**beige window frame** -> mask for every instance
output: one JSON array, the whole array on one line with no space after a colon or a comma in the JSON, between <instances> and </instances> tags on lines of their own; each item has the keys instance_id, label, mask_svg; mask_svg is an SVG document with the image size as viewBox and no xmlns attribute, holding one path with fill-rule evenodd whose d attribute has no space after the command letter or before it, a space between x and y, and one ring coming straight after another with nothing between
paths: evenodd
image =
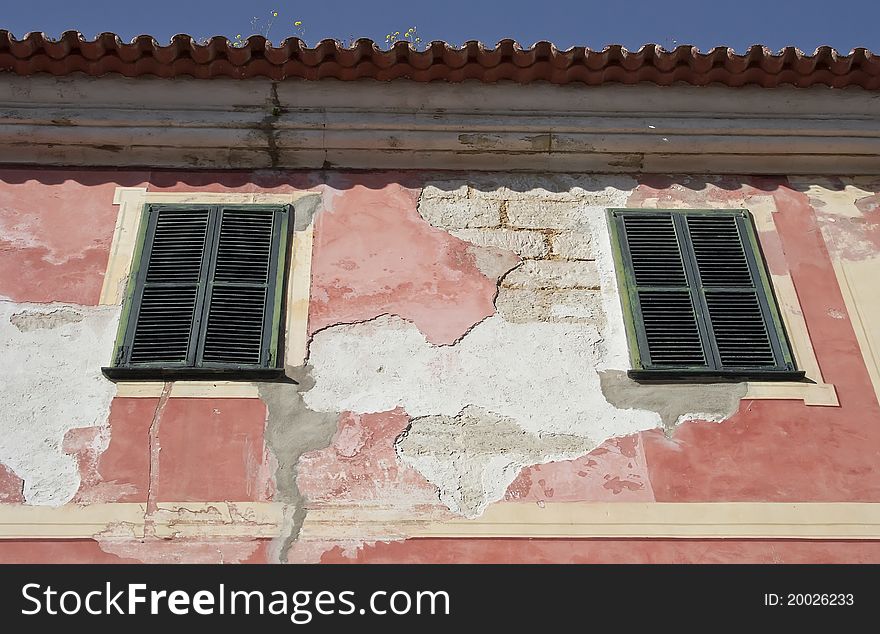
<instances>
[{"instance_id":1,"label":"beige window frame","mask_svg":"<svg viewBox=\"0 0 880 634\"><path fill-rule=\"evenodd\" d=\"M292 256L287 273L286 310L284 317L285 366L304 364L307 355L308 335L307 331L313 237L312 223L299 223L297 212L320 202L320 194L313 192L296 192L288 194L259 193L149 192L147 188L129 187L117 187L113 202L119 209L107 267L98 305L109 306L121 306L124 298L135 250L142 210L146 203L185 204L289 204L294 207ZM170 397L259 398L257 384L252 382L212 381L174 381ZM161 395L164 383L160 381L129 381L117 383L117 397L157 397ZM113 353L108 350L108 359Z\"/></svg>"},{"instance_id":2,"label":"beige window frame","mask_svg":"<svg viewBox=\"0 0 880 634\"><path fill-rule=\"evenodd\" d=\"M802 400L805 405L839 407L835 385L824 382L797 293L789 271L783 274L771 272L770 278L798 369L805 371L805 381L751 381L747 383L747 392L743 399ZM747 208L751 213L764 248L779 246L767 244L767 240L778 240L778 231L773 218L777 208L771 196L750 196L743 200L725 204L712 201L700 201L698 205L701 209L738 209ZM639 208L689 209L696 204L649 198L639 202Z\"/></svg>"}]
</instances>

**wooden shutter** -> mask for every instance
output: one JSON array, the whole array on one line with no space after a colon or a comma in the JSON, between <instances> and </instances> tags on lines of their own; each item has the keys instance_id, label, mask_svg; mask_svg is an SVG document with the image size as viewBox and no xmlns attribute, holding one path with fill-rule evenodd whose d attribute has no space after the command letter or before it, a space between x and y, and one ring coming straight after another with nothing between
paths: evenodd
<instances>
[{"instance_id":1,"label":"wooden shutter","mask_svg":"<svg viewBox=\"0 0 880 634\"><path fill-rule=\"evenodd\" d=\"M161 209L150 214L145 254L146 270L142 272L131 339L129 362L135 364L186 365L192 363L195 350L193 344L193 327L201 311L201 301L204 273L207 267L205 255L209 235L210 209Z\"/></svg>"},{"instance_id":2,"label":"wooden shutter","mask_svg":"<svg viewBox=\"0 0 880 634\"><path fill-rule=\"evenodd\" d=\"M684 217L695 261L700 290L706 309L711 330L711 339L719 368L772 368L779 365L768 327L769 316L756 286L760 281L747 256L739 223L745 218L727 214L723 215L692 215Z\"/></svg>"},{"instance_id":3,"label":"wooden shutter","mask_svg":"<svg viewBox=\"0 0 880 634\"><path fill-rule=\"evenodd\" d=\"M627 251L631 265L631 277L636 307L640 317L643 346L647 353L650 365L675 367L705 366L706 362L698 322L673 219L670 215L630 215L622 218Z\"/></svg>"},{"instance_id":4,"label":"wooden shutter","mask_svg":"<svg viewBox=\"0 0 880 634\"><path fill-rule=\"evenodd\" d=\"M281 265L287 246L288 207L252 206L184 206L150 205L145 209L140 264L135 266L120 333L116 366L103 369L110 378L194 376L221 374L243 370L249 372L246 378L267 377L279 375L279 327L284 270Z\"/></svg>"},{"instance_id":5,"label":"wooden shutter","mask_svg":"<svg viewBox=\"0 0 880 634\"><path fill-rule=\"evenodd\" d=\"M277 259L277 243L274 239L278 212L270 210L221 209L219 213L219 232L216 254L209 284L202 354L202 362L247 365L258 365L267 362L269 331L266 317L271 315L270 291L275 279L275 263Z\"/></svg>"},{"instance_id":6,"label":"wooden shutter","mask_svg":"<svg viewBox=\"0 0 880 634\"><path fill-rule=\"evenodd\" d=\"M747 212L740 210L687 211L683 210L610 210L610 218L631 343L635 353L633 375L645 378L679 375L765 375L801 377L796 371L770 288L764 265Z\"/></svg>"}]
</instances>

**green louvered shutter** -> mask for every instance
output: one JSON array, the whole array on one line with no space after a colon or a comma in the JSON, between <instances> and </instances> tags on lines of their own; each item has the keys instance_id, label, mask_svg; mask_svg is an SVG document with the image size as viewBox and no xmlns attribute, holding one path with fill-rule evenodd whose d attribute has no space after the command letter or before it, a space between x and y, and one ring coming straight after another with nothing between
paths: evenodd
<instances>
[{"instance_id":1,"label":"green louvered shutter","mask_svg":"<svg viewBox=\"0 0 880 634\"><path fill-rule=\"evenodd\" d=\"M252 211L239 209L221 209L219 217L219 227L216 253L209 281L205 325L201 357L202 363L222 363L248 365L260 365L268 362L271 315L271 292L274 287L277 241L273 239L276 227L280 220L280 212L271 210Z\"/></svg>"},{"instance_id":2,"label":"green louvered shutter","mask_svg":"<svg viewBox=\"0 0 880 634\"><path fill-rule=\"evenodd\" d=\"M148 205L145 211L141 258L133 274L114 367L103 369L110 378L192 376L226 374L244 370L247 378L278 375L280 315L289 210L288 206L188 206Z\"/></svg>"},{"instance_id":3,"label":"green louvered shutter","mask_svg":"<svg viewBox=\"0 0 880 634\"><path fill-rule=\"evenodd\" d=\"M207 268L206 248L209 236L210 209L169 209L157 210L151 214L147 237L147 248L144 254L147 264L145 273L140 281L140 290L131 340L129 362L133 365L160 364L171 366L184 366L192 364L195 352L193 341L194 328L200 315L205 273Z\"/></svg>"},{"instance_id":4,"label":"green louvered shutter","mask_svg":"<svg viewBox=\"0 0 880 634\"><path fill-rule=\"evenodd\" d=\"M618 259L619 275L628 316L631 344L635 351L633 376L644 378L683 375L775 376L800 377L795 367L769 284L764 263L758 248L750 218L744 210L618 210L610 210L612 234Z\"/></svg>"},{"instance_id":5,"label":"green louvered shutter","mask_svg":"<svg viewBox=\"0 0 880 634\"><path fill-rule=\"evenodd\" d=\"M711 331L710 340L719 368L775 368L781 365L781 355L770 335L772 322L766 300L759 292L760 279L745 249L739 222L746 222L743 216L721 215L692 215L684 217L694 258L700 293L707 313Z\"/></svg>"},{"instance_id":6,"label":"green louvered shutter","mask_svg":"<svg viewBox=\"0 0 880 634\"><path fill-rule=\"evenodd\" d=\"M622 217L624 233L629 261L636 308L640 317L640 333L651 367L707 367L703 344L691 289L689 284L673 218L669 215L631 216Z\"/></svg>"}]
</instances>

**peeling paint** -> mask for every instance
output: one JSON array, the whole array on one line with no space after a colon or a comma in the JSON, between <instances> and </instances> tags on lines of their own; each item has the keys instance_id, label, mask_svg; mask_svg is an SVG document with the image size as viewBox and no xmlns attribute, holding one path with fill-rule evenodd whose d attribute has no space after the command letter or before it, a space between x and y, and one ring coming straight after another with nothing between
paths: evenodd
<instances>
[{"instance_id":1,"label":"peeling paint","mask_svg":"<svg viewBox=\"0 0 880 634\"><path fill-rule=\"evenodd\" d=\"M855 184L837 179L827 181L813 182L803 187L811 205L816 209L817 220L830 249L839 257L853 261L865 260L876 257L880 251L880 216L877 212L880 195L871 190L880 190L880 182Z\"/></svg>"},{"instance_id":2,"label":"peeling paint","mask_svg":"<svg viewBox=\"0 0 880 634\"><path fill-rule=\"evenodd\" d=\"M500 499L524 466L572 458L592 449L593 445L589 439L577 435L527 432L511 418L497 415L476 406L467 406L454 416L439 415L414 418L396 442L397 453L403 463L414 468L438 487L440 498L452 511L468 517L478 517L490 502Z\"/></svg>"},{"instance_id":3,"label":"peeling paint","mask_svg":"<svg viewBox=\"0 0 880 634\"><path fill-rule=\"evenodd\" d=\"M108 425L104 427L91 427L72 429L65 435L63 446L65 453L75 456L79 465L80 487L72 501L79 504L86 504L124 500L132 498L139 499L138 488L131 482L108 481L103 478L100 469L101 461L110 444L112 422L108 420ZM117 427L116 436L121 436L124 432Z\"/></svg>"},{"instance_id":4,"label":"peeling paint","mask_svg":"<svg viewBox=\"0 0 880 634\"><path fill-rule=\"evenodd\" d=\"M352 501L412 506L436 503L435 488L416 471L402 464L398 459L394 446L395 441L409 426L411 420L401 408L392 411L367 414L344 413L340 416L337 429L329 447L303 454L298 464L297 486L310 506Z\"/></svg>"},{"instance_id":5,"label":"peeling paint","mask_svg":"<svg viewBox=\"0 0 880 634\"><path fill-rule=\"evenodd\" d=\"M475 323L494 313L495 279L490 279L480 270L472 245L428 224L416 212L417 192L390 184L378 190L356 187L329 201L325 197L325 211L316 218L309 327L313 334L333 324L358 322L384 314L395 314L416 324L433 343L452 344ZM485 252L479 263L489 271L504 268L512 255L493 250Z\"/></svg>"},{"instance_id":6,"label":"peeling paint","mask_svg":"<svg viewBox=\"0 0 880 634\"><path fill-rule=\"evenodd\" d=\"M57 328L66 324L78 323L84 319L82 313L70 309L60 308L46 312L42 311L25 311L11 315L9 319L11 323L17 327L21 332L28 332L33 330Z\"/></svg>"},{"instance_id":7,"label":"peeling paint","mask_svg":"<svg viewBox=\"0 0 880 634\"><path fill-rule=\"evenodd\" d=\"M454 347L433 347L413 325L395 317L380 317L368 323L331 327L314 336L311 349L315 387L302 395L308 408L321 411L381 412L401 407L413 417L442 416L453 418L470 405L516 421L517 427L543 441L551 434L576 436L582 439L580 453L585 453L606 439L660 426L658 414L642 410L615 409L603 398L594 366L601 356L602 340L594 326L551 323L512 324L497 316L484 320ZM486 503L500 498L523 465L547 461L531 453L513 470L509 460L485 463L484 479L497 482L487 493ZM548 461L556 458L548 441Z\"/></svg>"},{"instance_id":8,"label":"peeling paint","mask_svg":"<svg viewBox=\"0 0 880 634\"><path fill-rule=\"evenodd\" d=\"M21 302L65 302L71 304L95 305L98 301L115 225L117 209L111 202L117 185L137 185L147 177L146 172L94 171L75 174L68 170L6 170L0 171L0 296Z\"/></svg>"},{"instance_id":9,"label":"peeling paint","mask_svg":"<svg viewBox=\"0 0 880 634\"><path fill-rule=\"evenodd\" d=\"M265 563L265 541L248 539L226 540L156 539L134 540L100 536L95 539L104 552L126 559L146 563L167 564L176 563L199 564L244 563L254 560L258 563Z\"/></svg>"},{"instance_id":10,"label":"peeling paint","mask_svg":"<svg viewBox=\"0 0 880 634\"><path fill-rule=\"evenodd\" d=\"M100 368L110 360L120 309L59 305L41 305L0 302L0 351L5 361L4 377L0 384L0 399L6 406L0 414L0 461L24 480L24 500L30 504L60 505L70 500L80 487L78 461L64 450L64 438L69 430L84 427L105 427L115 386L101 375ZM64 315L79 315L81 319L54 320L52 328L31 329L13 321L15 315L51 315L57 311Z\"/></svg>"},{"instance_id":11,"label":"peeling paint","mask_svg":"<svg viewBox=\"0 0 880 634\"><path fill-rule=\"evenodd\" d=\"M308 511L298 538L288 552L286 561L294 563L313 563L318 561L322 553L337 546L350 553L363 545L381 539L398 538L387 534L374 535L368 527L362 526L356 539L328 539L322 526L312 526L313 513L347 504L355 508L381 508L386 511L392 509L399 515L417 517L446 511L437 498L436 488L417 471L399 461L394 445L395 439L409 426L410 418L399 408L391 411L368 414L343 413L329 447L303 454L298 463L296 483Z\"/></svg>"},{"instance_id":12,"label":"peeling paint","mask_svg":"<svg viewBox=\"0 0 880 634\"><path fill-rule=\"evenodd\" d=\"M477 323L449 349L440 348L393 312L371 320L327 326L315 334L310 348L316 386L303 396L308 407L320 411L380 412L402 407L413 418L410 426L397 442L398 457L438 487L438 496L450 509L470 517L479 515L489 503L502 498L524 468L579 458L602 444L643 431L696 419L720 421L734 413L745 390L744 384L691 387L689 391L634 384L626 376L628 353L604 208L622 205L631 192L613 186L621 179L515 176L458 183L451 181L428 184L419 202L419 214L433 224L481 244L505 244L532 257L500 278L496 304L498 313ZM599 485L614 496L645 490L647 474L605 473ZM473 230L474 209L497 210L499 225ZM537 250L529 240L545 231L556 248ZM483 272L492 277L505 268L488 269L484 264ZM700 412L693 412L694 397L699 396ZM519 241L516 231L528 232Z\"/></svg>"},{"instance_id":13,"label":"peeling paint","mask_svg":"<svg viewBox=\"0 0 880 634\"><path fill-rule=\"evenodd\" d=\"M520 264L519 258L509 251L486 247L475 247L468 247L468 253L473 257L474 263L478 270L486 277L490 279L497 279L503 277Z\"/></svg>"},{"instance_id":14,"label":"peeling paint","mask_svg":"<svg viewBox=\"0 0 880 634\"><path fill-rule=\"evenodd\" d=\"M105 561L197 562L320 561L419 550L405 539L408 526L459 521L449 512L475 518L497 500L515 516L563 502L616 502L873 500L878 490L872 470L877 409L864 366L865 354L850 330L857 311L843 301L826 255L859 265L850 281L864 308L877 250L878 183L875 179L758 179L645 176L640 184L627 177L601 175L473 174L364 174L264 172L242 174L161 172L151 176L151 191L291 191L294 185L322 193L297 200L294 229L314 228L309 366L287 368L293 382L259 385L259 399L171 398L149 434L156 398L118 398L98 369L109 361L119 308L93 308L113 229L108 176L80 175L81 186L66 172L17 178L13 192L0 191L0 257L14 257L1 286L0 341L7 364L0 391L6 410L0 417L0 503L84 505L130 503L136 513L147 502L157 535L139 536L122 520L68 550L81 558ZM839 392L841 407L809 407L798 401L745 399L745 383L685 384L636 383L628 378L629 356L605 217L606 206L762 207L761 239L772 273L790 276L824 377ZM180 503L249 500L273 508L273 520L257 524ZM70 226L77 213L66 202L54 229L32 212L34 197L60 200L71 194L74 206L97 210L98 227ZM493 557L521 558L516 546L492 540ZM215 474L189 468L188 453L210 461ZM563 561L575 542L541 549ZM17 303L63 298L68 304ZM463 553L469 548L447 541L450 551ZM60 189L37 182L56 178Z\"/></svg>"},{"instance_id":15,"label":"peeling paint","mask_svg":"<svg viewBox=\"0 0 880 634\"><path fill-rule=\"evenodd\" d=\"M504 499L513 501L541 503L548 502L560 502L655 501L648 471L647 462L640 433L609 440L587 454L572 460L554 462L526 467L508 489ZM625 480L636 485L617 489L608 486L608 482Z\"/></svg>"}]
</instances>

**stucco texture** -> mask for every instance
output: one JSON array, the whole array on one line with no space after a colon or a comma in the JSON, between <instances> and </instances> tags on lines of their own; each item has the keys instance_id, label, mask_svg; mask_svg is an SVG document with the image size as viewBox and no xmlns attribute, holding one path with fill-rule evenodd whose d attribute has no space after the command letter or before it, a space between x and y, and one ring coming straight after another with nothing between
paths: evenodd
<instances>
[{"instance_id":1,"label":"stucco texture","mask_svg":"<svg viewBox=\"0 0 880 634\"><path fill-rule=\"evenodd\" d=\"M408 172L100 172L5 170L0 173L0 341L4 357L0 421L0 505L143 504L144 537L134 540L116 527L96 533L94 542L0 540L0 561L61 559L75 561L607 561L877 561L876 544L739 542L644 540L629 550L624 541L537 540L524 549L514 540L410 540L400 520L432 522L481 517L492 505L639 502L880 502L880 476L874 467L880 440L880 411L865 346L874 333L861 329L834 270L845 261L856 276L877 255L878 182L804 179L469 174ZM97 306L118 210L112 203L116 186L140 186L156 192L316 192L322 201L314 217L307 364L290 369L292 383L260 386L252 397L150 395L113 398L117 388L99 373L110 360L121 307ZM626 378L629 357L605 218L606 207L666 206L770 208L775 230L760 237L771 274L790 276L822 377L836 389L840 407L810 407L801 400L749 399L744 384L672 387L638 385ZM221 525L201 524L197 534L162 538L154 531L165 504L221 503L282 507L271 535L229 537L230 525L247 527L248 515ZM346 510L385 514L384 524L334 526L324 518Z\"/></svg>"}]
</instances>

